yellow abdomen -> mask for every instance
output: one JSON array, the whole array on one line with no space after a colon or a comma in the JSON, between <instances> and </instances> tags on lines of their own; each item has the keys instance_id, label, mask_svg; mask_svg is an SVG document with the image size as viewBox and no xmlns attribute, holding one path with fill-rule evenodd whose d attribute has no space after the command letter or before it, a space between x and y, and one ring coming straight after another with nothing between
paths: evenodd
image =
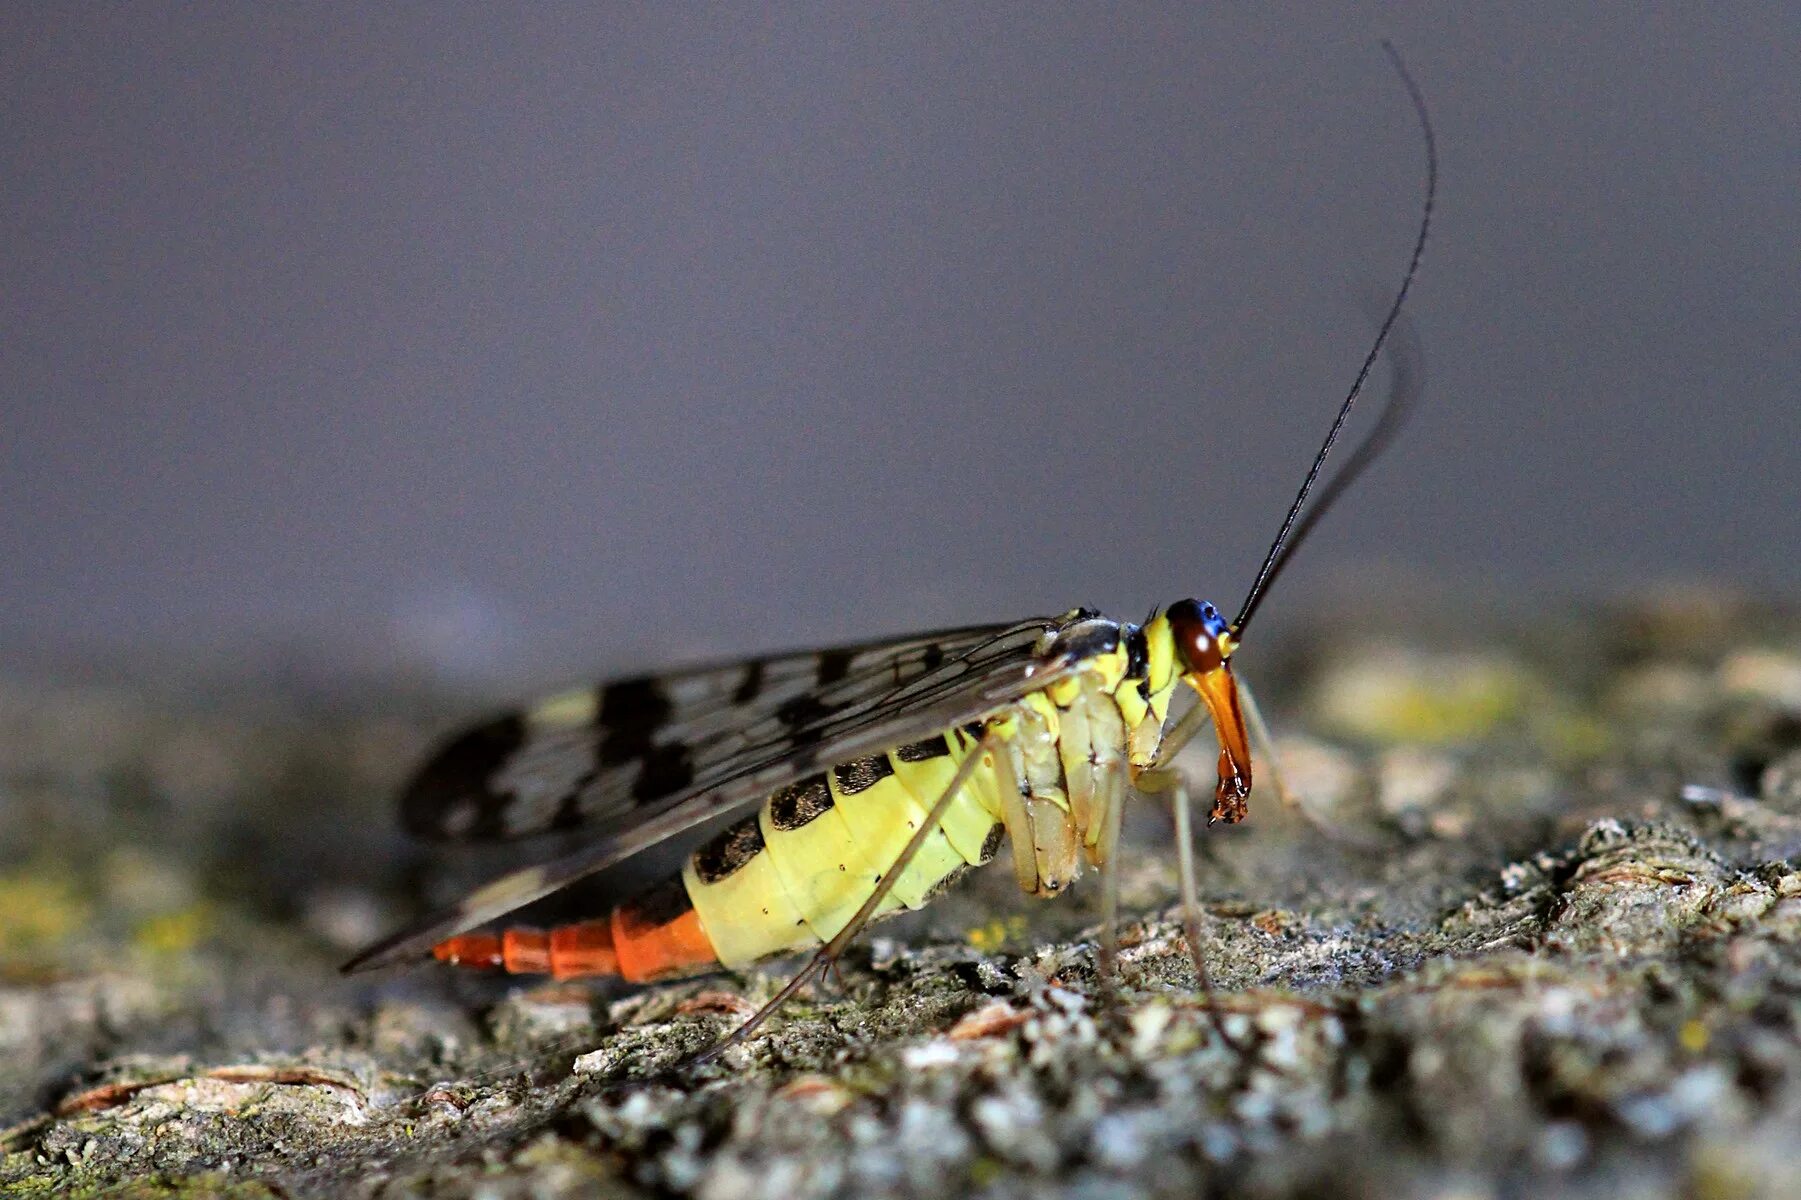
<instances>
[{"instance_id":1,"label":"yellow abdomen","mask_svg":"<svg viewBox=\"0 0 1801 1200\"><path fill-rule=\"evenodd\" d=\"M775 793L754 816L721 833L690 856L681 874L686 891L721 963L731 967L830 939L849 922L925 819L974 742L964 731L955 731L875 756L851 761ZM883 905L883 912L922 907L952 875L993 858L1001 839L992 752L947 810L940 825L907 866Z\"/></svg>"}]
</instances>

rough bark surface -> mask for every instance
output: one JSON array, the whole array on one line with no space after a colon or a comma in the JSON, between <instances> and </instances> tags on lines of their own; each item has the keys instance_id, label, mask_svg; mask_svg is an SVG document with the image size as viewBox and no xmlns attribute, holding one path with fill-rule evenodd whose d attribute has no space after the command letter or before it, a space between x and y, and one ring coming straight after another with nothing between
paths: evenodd
<instances>
[{"instance_id":1,"label":"rough bark surface","mask_svg":"<svg viewBox=\"0 0 1801 1200\"><path fill-rule=\"evenodd\" d=\"M289 673L253 687L231 674L8 668L0 677L0 1186L5 1195L448 1196L1034 1196L1794 1196L1801 1185L1801 615L1722 594L1686 594L1524 620L1390 611L1383 626L1323 623L1241 668L1259 683L1308 822L1262 795L1247 826L1203 835L1203 933L1227 1037L1202 1005L1175 915L1167 823L1148 802L1135 816L1119 982L1110 1000L1097 983L1093 900L1035 904L1014 897L1004 863L971 879L935 910L879 929L847 961L837 991L806 992L763 1033L699 1070L680 1066L782 982L779 968L639 991L487 979L433 968L342 980L335 965L361 941L502 863L405 845L386 801L407 764L463 710L444 697L323 689Z\"/></svg>"}]
</instances>

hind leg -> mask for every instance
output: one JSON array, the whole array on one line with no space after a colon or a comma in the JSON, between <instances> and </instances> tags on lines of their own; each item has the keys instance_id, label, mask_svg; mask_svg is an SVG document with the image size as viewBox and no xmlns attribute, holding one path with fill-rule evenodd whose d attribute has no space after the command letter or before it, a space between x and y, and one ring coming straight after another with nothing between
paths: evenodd
<instances>
[{"instance_id":1,"label":"hind leg","mask_svg":"<svg viewBox=\"0 0 1801 1200\"><path fill-rule=\"evenodd\" d=\"M985 735L966 755L939 798L868 897L839 932L817 950L787 984L740 1026L712 1047L688 1060L687 1066L699 1065L715 1058L728 1048L745 1040L814 977L822 978L835 968L838 958L878 911L909 864L941 824L954 799L996 743Z\"/></svg>"},{"instance_id":2,"label":"hind leg","mask_svg":"<svg viewBox=\"0 0 1801 1200\"><path fill-rule=\"evenodd\" d=\"M1222 1041L1235 1049L1244 1050L1227 1031L1202 944L1189 789L1185 778L1173 768L1160 768L1141 772L1136 782L1141 791L1168 795L1176 843L1183 932L1209 1015Z\"/></svg>"}]
</instances>

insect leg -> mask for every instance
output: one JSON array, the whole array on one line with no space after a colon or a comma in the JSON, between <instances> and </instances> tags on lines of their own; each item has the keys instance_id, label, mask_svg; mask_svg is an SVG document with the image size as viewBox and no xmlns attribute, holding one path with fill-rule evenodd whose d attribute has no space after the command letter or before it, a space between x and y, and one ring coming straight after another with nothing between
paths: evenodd
<instances>
[{"instance_id":1,"label":"insect leg","mask_svg":"<svg viewBox=\"0 0 1801 1200\"><path fill-rule=\"evenodd\" d=\"M1020 789L1018 780L1019 764L1010 744L997 747L995 779L1001 816L1007 839L1012 848L1012 860L1017 882L1021 891L1029 895L1038 894L1040 882L1033 823L1027 801Z\"/></svg>"},{"instance_id":2,"label":"insect leg","mask_svg":"<svg viewBox=\"0 0 1801 1200\"><path fill-rule=\"evenodd\" d=\"M1141 772L1136 782L1141 790L1149 792L1162 791L1168 793L1175 833L1184 936L1208 1012L1222 1041L1237 1049L1238 1044L1225 1027L1223 1011L1218 1002L1202 948L1189 793L1185 779L1177 771L1166 769Z\"/></svg>"},{"instance_id":3,"label":"insect leg","mask_svg":"<svg viewBox=\"0 0 1801 1200\"><path fill-rule=\"evenodd\" d=\"M1177 755L1211 720L1211 712L1207 705L1196 702L1168 731L1159 742L1156 753L1148 770L1167 768Z\"/></svg>"},{"instance_id":4,"label":"insect leg","mask_svg":"<svg viewBox=\"0 0 1801 1200\"><path fill-rule=\"evenodd\" d=\"M1274 742L1252 690L1244 680L1239 679L1238 687L1247 726L1252 737L1259 742L1265 770L1282 804L1286 807L1302 811L1302 816L1308 816L1300 799L1288 788L1280 766Z\"/></svg>"},{"instance_id":5,"label":"insect leg","mask_svg":"<svg viewBox=\"0 0 1801 1200\"><path fill-rule=\"evenodd\" d=\"M1103 989L1111 995L1115 975L1118 946L1118 910L1119 888L1117 849L1122 821L1125 796L1125 764L1117 757L1097 763L1096 794L1098 798L1097 812L1102 828L1094 850L1100 864L1102 893L1102 931L1097 970Z\"/></svg>"},{"instance_id":6,"label":"insect leg","mask_svg":"<svg viewBox=\"0 0 1801 1200\"><path fill-rule=\"evenodd\" d=\"M1175 777L1176 770L1172 763L1178 755L1211 720L1211 710L1206 704L1197 702L1191 706L1163 737L1150 764L1136 775L1135 782L1140 789L1147 793L1167 790L1170 785L1166 777Z\"/></svg>"},{"instance_id":7,"label":"insect leg","mask_svg":"<svg viewBox=\"0 0 1801 1200\"><path fill-rule=\"evenodd\" d=\"M1253 739L1260 744L1259 752L1267 773L1283 806L1298 815L1308 826L1329 839L1368 849L1380 845L1377 839L1352 831L1321 816L1287 786L1272 735L1262 715L1253 691L1244 680L1239 679L1239 693L1247 727Z\"/></svg>"},{"instance_id":8,"label":"insect leg","mask_svg":"<svg viewBox=\"0 0 1801 1200\"><path fill-rule=\"evenodd\" d=\"M688 1065L699 1065L711 1060L728 1048L745 1040L816 974L822 978L848 945L876 913L914 857L937 830L955 798L997 742L987 733L970 748L940 796L867 899L838 933L816 951L794 977L737 1029L709 1049L689 1060Z\"/></svg>"},{"instance_id":9,"label":"insect leg","mask_svg":"<svg viewBox=\"0 0 1801 1200\"><path fill-rule=\"evenodd\" d=\"M1217 1022L1221 1019L1200 941L1199 910L1193 847L1193 835L1188 790L1179 775L1170 791L1170 800L1175 826L1184 935L1209 1009Z\"/></svg>"},{"instance_id":10,"label":"insect leg","mask_svg":"<svg viewBox=\"0 0 1801 1200\"><path fill-rule=\"evenodd\" d=\"M1101 940L1097 960L1097 973L1104 995L1110 998L1114 990L1114 982L1117 970L1118 942L1118 865L1116 860L1110 858L1101 865L1101 896L1102 918Z\"/></svg>"}]
</instances>

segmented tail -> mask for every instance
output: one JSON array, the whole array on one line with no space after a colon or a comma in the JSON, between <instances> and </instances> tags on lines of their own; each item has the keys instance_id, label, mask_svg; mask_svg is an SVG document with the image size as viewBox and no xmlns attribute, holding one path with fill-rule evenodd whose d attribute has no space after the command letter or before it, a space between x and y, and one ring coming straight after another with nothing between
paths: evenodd
<instances>
[{"instance_id":1,"label":"segmented tail","mask_svg":"<svg viewBox=\"0 0 1801 1200\"><path fill-rule=\"evenodd\" d=\"M633 983L651 982L704 971L719 966L718 955L676 878L672 882L681 901L675 905L667 884L631 904L616 909L607 917L557 925L547 930L528 926L513 926L498 932L462 934L439 943L433 949L434 958L454 966L516 974L546 974L558 979L612 975Z\"/></svg>"}]
</instances>

